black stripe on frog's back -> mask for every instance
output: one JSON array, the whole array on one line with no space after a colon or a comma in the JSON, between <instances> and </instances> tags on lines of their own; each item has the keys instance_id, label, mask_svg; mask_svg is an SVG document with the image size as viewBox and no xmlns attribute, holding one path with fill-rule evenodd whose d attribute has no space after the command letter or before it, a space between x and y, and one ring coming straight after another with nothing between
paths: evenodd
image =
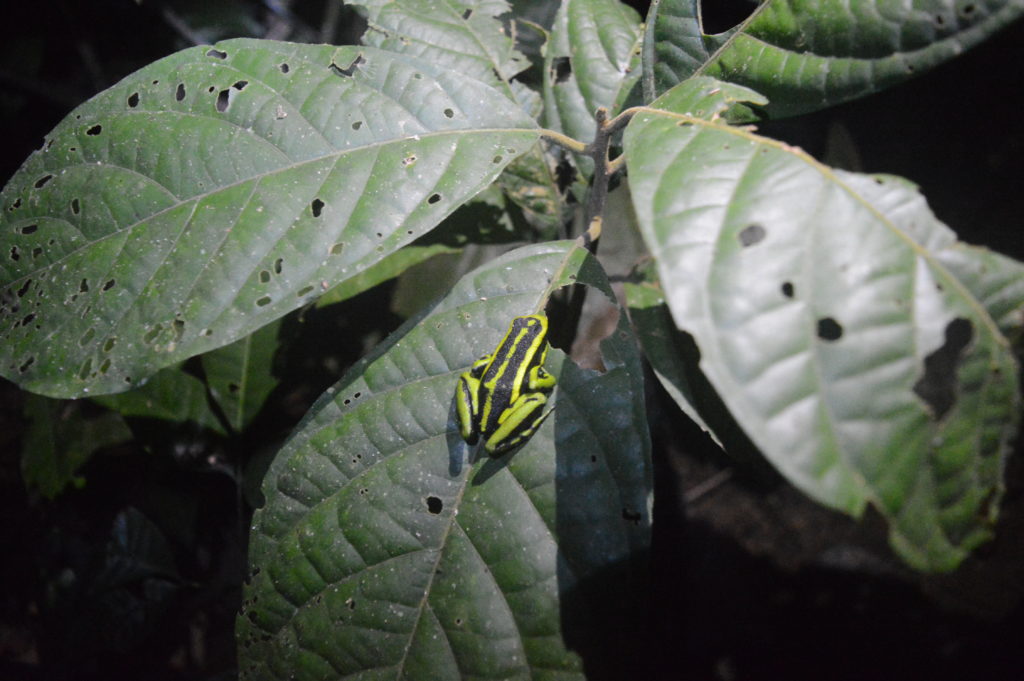
<instances>
[{"instance_id":1,"label":"black stripe on frog's back","mask_svg":"<svg viewBox=\"0 0 1024 681\"><path fill-rule=\"evenodd\" d=\"M482 388L494 382L494 387L487 392L491 395L490 404L482 405L481 431L488 434L497 428L497 419L517 395L513 395L513 388L517 383L517 373L524 373L529 367L525 366L527 355L533 348L537 338L546 334L546 325L535 316L514 318L507 334L493 355L493 359L481 379Z\"/></svg>"}]
</instances>

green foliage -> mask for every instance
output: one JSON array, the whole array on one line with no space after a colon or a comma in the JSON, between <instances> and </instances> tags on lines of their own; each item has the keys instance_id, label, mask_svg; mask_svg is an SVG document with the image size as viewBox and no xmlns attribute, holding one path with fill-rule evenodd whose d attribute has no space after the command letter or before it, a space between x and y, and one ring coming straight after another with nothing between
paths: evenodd
<instances>
[{"instance_id":1,"label":"green foliage","mask_svg":"<svg viewBox=\"0 0 1024 681\"><path fill-rule=\"evenodd\" d=\"M570 678L617 669L629 659L628 638L608 635L639 612L650 540L653 483L642 365L645 356L672 399L729 451L749 443L791 483L820 504L859 517L871 504L888 523L892 548L922 572L952 570L994 532L1009 446L1020 425L1021 393L1014 343L1024 324L1024 264L958 240L908 180L832 169L799 149L759 134L747 123L818 109L888 87L953 56L1024 13L1021 0L935 4L929 12L877 2L763 2L743 23L720 35L705 35L694 0L655 1L646 20L617 0L535 3L519 23L504 0L353 2L368 21L361 45L335 47L240 39L184 50L134 73L68 114L0 195L0 372L23 388L54 397L89 397L132 422L187 422L236 445L263 423L269 396L280 386L274 360L294 332L292 312L312 304L353 311L358 294L395 276L408 288L441 293L377 343L317 400L269 464L251 531L250 570L237 632L244 678ZM544 311L552 321L553 413L523 447L495 459L461 440L454 401L457 376L496 345L514 316ZM33 435L23 460L27 483L50 497L59 493L101 443L60 422L55 404L32 398ZM562 351L583 331L582 293L613 319L593 370ZM595 216L614 252L598 261L583 239L549 240L554 232L580 236ZM639 244L645 249L619 308L608 282ZM513 240L535 242L481 262L480 246ZM458 259L445 277L416 266L439 254ZM609 176L629 179L609 193Z\"/></svg>"}]
</instances>

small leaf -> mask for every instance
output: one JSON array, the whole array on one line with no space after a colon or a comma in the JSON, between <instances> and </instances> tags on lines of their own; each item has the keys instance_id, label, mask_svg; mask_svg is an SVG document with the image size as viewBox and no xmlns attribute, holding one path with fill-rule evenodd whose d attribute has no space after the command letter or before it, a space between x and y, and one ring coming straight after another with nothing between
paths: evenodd
<instances>
[{"instance_id":1,"label":"small leaf","mask_svg":"<svg viewBox=\"0 0 1024 681\"><path fill-rule=\"evenodd\" d=\"M697 73L750 87L769 96L771 116L778 117L813 111L876 92L920 74L969 49L1024 14L1024 0L999 0L983 3L940 0L929 4L831 1L810 3L791 0L771 0L762 3L743 23L719 35L705 35L701 28L698 0L656 0L648 20L644 69L647 99L659 94Z\"/></svg>"},{"instance_id":2,"label":"small leaf","mask_svg":"<svg viewBox=\"0 0 1024 681\"><path fill-rule=\"evenodd\" d=\"M209 406L206 387L200 380L178 368L168 368L159 372L143 385L125 393L94 397L94 401L127 417L154 419L177 423L191 422L225 435L226 430Z\"/></svg>"},{"instance_id":3,"label":"small leaf","mask_svg":"<svg viewBox=\"0 0 1024 681\"><path fill-rule=\"evenodd\" d=\"M1020 328L1024 295L1021 263L964 246L931 212L912 184L889 177L860 175L829 169L796 149L741 129L682 113L672 103L693 96L679 91L708 84L688 81L652 104L672 111L640 113L629 123L624 142L630 169L630 187L642 232L658 265L658 273L675 323L694 337L700 353L700 367L734 416L764 454L792 483L820 502L856 515L870 502L890 521L892 546L913 566L929 570L950 570L990 535L1002 488L1003 463L1020 418L1018 371L1006 334Z\"/></svg>"},{"instance_id":4,"label":"small leaf","mask_svg":"<svg viewBox=\"0 0 1024 681\"><path fill-rule=\"evenodd\" d=\"M30 157L0 195L0 372L30 390L64 396L123 391L164 367L235 340L305 304L434 228L452 211L492 182L508 163L538 140L536 125L510 98L464 73L370 47L334 47L241 40L185 50L146 67L76 109L48 137L44 148Z\"/></svg>"},{"instance_id":5,"label":"small leaf","mask_svg":"<svg viewBox=\"0 0 1024 681\"><path fill-rule=\"evenodd\" d=\"M130 440L132 436L119 415L109 413L88 417L83 415L80 403L60 401L34 395L26 395L25 414L29 422L22 448L21 462L22 476L28 489L37 491L47 498L54 499L70 484L85 482L75 474L95 453L106 447Z\"/></svg>"},{"instance_id":6,"label":"small leaf","mask_svg":"<svg viewBox=\"0 0 1024 681\"><path fill-rule=\"evenodd\" d=\"M545 54L544 93L546 125L578 140L587 141L593 138L596 130L594 115L598 107L605 107L612 116L622 109L640 76L640 47L642 34L639 14L618 0L566 0L557 14Z\"/></svg>"},{"instance_id":7,"label":"small leaf","mask_svg":"<svg viewBox=\"0 0 1024 681\"><path fill-rule=\"evenodd\" d=\"M459 435L452 404L458 374L499 342L512 316L536 310L554 289L579 280L611 293L594 259L568 241L523 248L496 259L463 278L437 306L406 324L322 397L276 459L263 485L268 504L256 514L251 541L252 574L238 621L240 669L243 679L339 678L386 669L388 677L433 679L539 677L582 678L581 660L569 647L586 645L587 624L614 629L637 603L633 589L650 536L650 464L642 398L642 371L623 316L617 333L605 341L606 373L581 370L556 350L548 354L547 368L559 377L552 413L524 447L501 458L476 457ZM614 612L613 622L586 612Z\"/></svg>"},{"instance_id":8,"label":"small leaf","mask_svg":"<svg viewBox=\"0 0 1024 681\"><path fill-rule=\"evenodd\" d=\"M235 432L242 432L257 414L278 382L272 371L273 357L279 346L278 334L280 327L280 319L265 326L239 341L202 355L203 368L212 394Z\"/></svg>"}]
</instances>

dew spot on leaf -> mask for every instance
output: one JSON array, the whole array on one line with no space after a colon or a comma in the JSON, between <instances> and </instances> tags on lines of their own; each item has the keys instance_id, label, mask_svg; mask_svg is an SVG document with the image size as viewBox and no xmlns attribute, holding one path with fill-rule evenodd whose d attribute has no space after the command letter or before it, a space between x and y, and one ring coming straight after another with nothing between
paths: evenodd
<instances>
[{"instance_id":1,"label":"dew spot on leaf","mask_svg":"<svg viewBox=\"0 0 1024 681\"><path fill-rule=\"evenodd\" d=\"M766 235L766 230L760 224L751 224L743 229L738 236L740 242L743 247L749 247L763 240Z\"/></svg>"},{"instance_id":2,"label":"dew spot on leaf","mask_svg":"<svg viewBox=\"0 0 1024 681\"><path fill-rule=\"evenodd\" d=\"M839 340L843 334L843 327L833 318L827 317L818 320L817 327L817 335L820 339L831 342Z\"/></svg>"},{"instance_id":3,"label":"dew spot on leaf","mask_svg":"<svg viewBox=\"0 0 1024 681\"><path fill-rule=\"evenodd\" d=\"M914 393L928 405L936 420L942 419L956 403L957 395L957 369L963 358L963 353L973 338L973 325L967 318L956 318L947 325L945 331L945 339L943 345L926 357L924 361L924 372L913 388Z\"/></svg>"}]
</instances>

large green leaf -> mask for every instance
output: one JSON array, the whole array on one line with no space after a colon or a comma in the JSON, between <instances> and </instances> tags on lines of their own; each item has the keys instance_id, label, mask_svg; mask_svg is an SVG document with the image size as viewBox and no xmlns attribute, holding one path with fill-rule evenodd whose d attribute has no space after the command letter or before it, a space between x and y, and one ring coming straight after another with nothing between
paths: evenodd
<instances>
[{"instance_id":1,"label":"large green leaf","mask_svg":"<svg viewBox=\"0 0 1024 681\"><path fill-rule=\"evenodd\" d=\"M582 370L556 350L549 353L548 368L559 377L552 414L522 449L495 460L474 451L460 439L452 401L458 374L498 343L512 316L538 310L552 289L577 281L610 290L595 260L568 241L523 248L496 259L463 278L440 304L405 325L324 395L276 459L263 485L268 502L255 516L250 553L252 572L237 625L242 678L263 679L407 678L411 679L512 678L582 678L582 661L574 651L594 640L590 630L621 633L618 625L633 618L650 527L651 474L639 358L622 315L618 332L604 342L606 373ZM629 659L609 643L603 655Z\"/></svg>"},{"instance_id":2,"label":"large green leaf","mask_svg":"<svg viewBox=\"0 0 1024 681\"><path fill-rule=\"evenodd\" d=\"M160 368L241 337L362 271L429 230L494 179L506 164L537 141L536 125L510 98L464 73L370 47L333 47L241 40L182 51L137 72L72 112L4 188L0 221L0 372L31 390L65 397L127 389Z\"/></svg>"},{"instance_id":3,"label":"large green leaf","mask_svg":"<svg viewBox=\"0 0 1024 681\"><path fill-rule=\"evenodd\" d=\"M654 257L673 319L698 343L701 369L756 445L793 483L820 502L856 515L871 501L891 523L891 542L906 560L922 569L950 569L990 534L1002 488L1003 461L1020 419L1019 370L1006 335L1020 328L1024 294L1024 266L1013 260L959 243L952 231L936 219L914 187L897 178L840 172L822 165L798 149L725 124L719 116L703 118L681 112L712 109L730 86L695 78L666 94L632 120L625 135L631 190L641 229ZM702 95L709 104L694 106Z\"/></svg>"},{"instance_id":4,"label":"large green leaf","mask_svg":"<svg viewBox=\"0 0 1024 681\"><path fill-rule=\"evenodd\" d=\"M963 52L1024 14L1024 0L929 0L918 2L888 2L881 0L766 0L740 25L720 35L704 35L700 21L699 0L655 0L648 18L644 70L645 92L649 98L694 75L706 75L749 86L769 96L769 110L775 117L812 111L875 92L909 79Z\"/></svg>"}]
</instances>

